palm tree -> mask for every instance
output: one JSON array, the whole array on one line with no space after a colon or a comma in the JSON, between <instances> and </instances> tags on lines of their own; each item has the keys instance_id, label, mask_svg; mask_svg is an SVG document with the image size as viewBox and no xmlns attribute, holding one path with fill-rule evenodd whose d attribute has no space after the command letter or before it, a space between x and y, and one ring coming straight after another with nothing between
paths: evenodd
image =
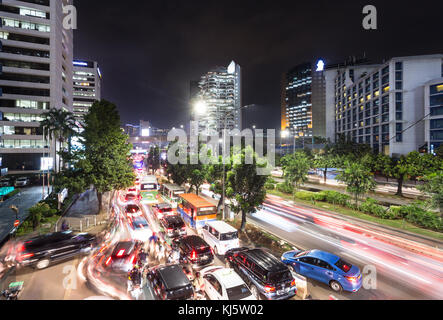
<instances>
[{"instance_id":1,"label":"palm tree","mask_svg":"<svg viewBox=\"0 0 443 320\"><path fill-rule=\"evenodd\" d=\"M44 119L40 122L40 127L46 129L47 135L48 136L44 138L48 140L47 141L51 140L54 144L55 155L57 152L57 140L59 143L59 152L61 152L63 148L63 145L68 139L69 143L68 147L70 151L70 145L71 139L76 133L75 128L77 127L75 118L73 114L64 110L60 109L53 108L47 112L42 115ZM58 168L56 162L56 157L54 157L53 162L53 167L55 172L59 172L61 167L61 159L59 158Z\"/></svg>"}]
</instances>

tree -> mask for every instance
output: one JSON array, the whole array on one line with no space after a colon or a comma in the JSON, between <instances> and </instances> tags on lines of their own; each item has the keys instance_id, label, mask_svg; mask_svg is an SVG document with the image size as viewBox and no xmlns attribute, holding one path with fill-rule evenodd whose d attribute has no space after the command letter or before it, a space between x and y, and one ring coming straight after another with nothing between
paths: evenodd
<instances>
[{"instance_id":1,"label":"tree","mask_svg":"<svg viewBox=\"0 0 443 320\"><path fill-rule=\"evenodd\" d=\"M436 153L437 158L441 159L442 161L443 159L443 144L438 147L440 148L437 148Z\"/></svg>"},{"instance_id":2,"label":"tree","mask_svg":"<svg viewBox=\"0 0 443 320\"><path fill-rule=\"evenodd\" d=\"M103 193L118 190L125 189L131 186L135 183L135 176L129 156L132 145L128 143L128 136L124 134L120 127L120 117L115 105L105 100L95 102L84 117L85 128L82 134L84 146L82 159L80 163L82 173L87 184L92 184L96 190L99 201L99 209L101 212L102 206L102 199Z\"/></svg>"},{"instance_id":3,"label":"tree","mask_svg":"<svg viewBox=\"0 0 443 320\"><path fill-rule=\"evenodd\" d=\"M337 139L336 143L329 145L329 148L331 148L331 152L336 155L350 157L354 160L358 160L364 156L372 153L372 148L368 145L355 142L344 134L340 134Z\"/></svg>"},{"instance_id":4,"label":"tree","mask_svg":"<svg viewBox=\"0 0 443 320\"><path fill-rule=\"evenodd\" d=\"M341 167L342 165L343 160L340 156L333 154L331 150L329 149L325 149L325 152L320 154L316 154L314 157L314 162L313 162L316 169L318 169L322 170L324 179L324 183L326 183L327 179L327 175L328 169L333 168Z\"/></svg>"},{"instance_id":5,"label":"tree","mask_svg":"<svg viewBox=\"0 0 443 320\"><path fill-rule=\"evenodd\" d=\"M228 173L226 183L227 183L226 196L231 199L231 209L237 214L241 214L242 219L241 224L241 230L245 230L247 214L256 212L256 209L264 202L266 195L265 184L269 176L257 174L257 167L262 168L266 168L266 163L263 159L259 159L258 155L248 146L236 154L231 157L232 161L232 168ZM253 164L246 164L246 156L252 154Z\"/></svg>"},{"instance_id":6,"label":"tree","mask_svg":"<svg viewBox=\"0 0 443 320\"><path fill-rule=\"evenodd\" d=\"M443 169L438 171L430 174L422 178L425 182L424 184L418 187L420 191L426 192L431 194L431 199L430 204L431 202L432 207L437 208L440 212L440 214L443 218Z\"/></svg>"},{"instance_id":7,"label":"tree","mask_svg":"<svg viewBox=\"0 0 443 320\"><path fill-rule=\"evenodd\" d=\"M76 123L75 117L73 113L60 109L53 108L47 112L42 115L43 119L40 124L40 126L45 132L45 139L53 141L55 153L59 153L60 157L59 158L58 167L56 161L56 156L53 160L53 164L54 172L60 172L61 169L63 146L66 141L68 141L68 151L71 147L71 141L72 137L76 134L75 128L78 127ZM58 152L57 151L57 142L59 143Z\"/></svg>"},{"instance_id":8,"label":"tree","mask_svg":"<svg viewBox=\"0 0 443 320\"><path fill-rule=\"evenodd\" d=\"M156 169L157 171L160 167L160 151L158 146L154 146L150 148L147 159L148 167L152 169L155 174Z\"/></svg>"},{"instance_id":9,"label":"tree","mask_svg":"<svg viewBox=\"0 0 443 320\"><path fill-rule=\"evenodd\" d=\"M373 178L373 174L368 166L361 162L348 160L346 161L344 170L337 176L338 180L346 183L348 192L354 195L356 206L358 203L358 198L368 192L375 189L376 184Z\"/></svg>"},{"instance_id":10,"label":"tree","mask_svg":"<svg viewBox=\"0 0 443 320\"><path fill-rule=\"evenodd\" d=\"M297 190L300 188L301 184L308 180L308 176L309 170L311 166L311 163L307 155L302 151L298 151L293 154L285 156L282 160L282 166L285 180L287 184L292 186L295 184Z\"/></svg>"},{"instance_id":11,"label":"tree","mask_svg":"<svg viewBox=\"0 0 443 320\"><path fill-rule=\"evenodd\" d=\"M213 159L207 167L206 170L206 180L211 183L210 190L216 194L221 195L217 207L217 212L219 211L220 207L223 203L223 157L218 155L218 159ZM225 183L227 178L227 174L231 169L231 163L225 163Z\"/></svg>"},{"instance_id":12,"label":"tree","mask_svg":"<svg viewBox=\"0 0 443 320\"><path fill-rule=\"evenodd\" d=\"M31 223L32 223L33 228L34 232L40 225L43 218L50 217L56 214L57 210L51 208L47 203L39 202L32 207L28 209L29 214Z\"/></svg>"}]
</instances>

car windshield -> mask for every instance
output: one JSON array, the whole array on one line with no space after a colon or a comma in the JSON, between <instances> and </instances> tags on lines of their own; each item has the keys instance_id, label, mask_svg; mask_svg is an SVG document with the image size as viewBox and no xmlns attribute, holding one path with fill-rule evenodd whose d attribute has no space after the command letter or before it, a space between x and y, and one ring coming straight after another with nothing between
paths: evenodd
<instances>
[{"instance_id":1,"label":"car windshield","mask_svg":"<svg viewBox=\"0 0 443 320\"><path fill-rule=\"evenodd\" d=\"M310 253L310 251L306 251L298 253L296 252L294 253L294 257L302 257Z\"/></svg>"},{"instance_id":2,"label":"car windshield","mask_svg":"<svg viewBox=\"0 0 443 320\"><path fill-rule=\"evenodd\" d=\"M230 288L227 288L227 293L229 300L240 300L248 297L251 296L251 293L247 286L244 284L238 286Z\"/></svg>"},{"instance_id":3,"label":"car windshield","mask_svg":"<svg viewBox=\"0 0 443 320\"><path fill-rule=\"evenodd\" d=\"M172 210L172 208L160 208L159 211L162 212L171 212Z\"/></svg>"},{"instance_id":4,"label":"car windshield","mask_svg":"<svg viewBox=\"0 0 443 320\"><path fill-rule=\"evenodd\" d=\"M133 220L132 224L135 229L140 229L148 227L148 224L146 220L142 219L135 219L137 220Z\"/></svg>"},{"instance_id":5,"label":"car windshield","mask_svg":"<svg viewBox=\"0 0 443 320\"><path fill-rule=\"evenodd\" d=\"M135 205L131 205L126 207L126 212L129 213L135 213L139 211L139 207Z\"/></svg>"},{"instance_id":6,"label":"car windshield","mask_svg":"<svg viewBox=\"0 0 443 320\"><path fill-rule=\"evenodd\" d=\"M238 233L236 230L235 232L225 233L221 234L220 236L220 240L222 241L226 241L238 239Z\"/></svg>"},{"instance_id":7,"label":"car windshield","mask_svg":"<svg viewBox=\"0 0 443 320\"><path fill-rule=\"evenodd\" d=\"M269 273L269 281L273 282L274 283L286 281L291 279L292 278L291 274L288 269L288 271L274 272Z\"/></svg>"},{"instance_id":8,"label":"car windshield","mask_svg":"<svg viewBox=\"0 0 443 320\"><path fill-rule=\"evenodd\" d=\"M180 219L168 219L167 221L166 219L166 224L168 227L175 228L181 228L185 226L183 221Z\"/></svg>"},{"instance_id":9,"label":"car windshield","mask_svg":"<svg viewBox=\"0 0 443 320\"><path fill-rule=\"evenodd\" d=\"M352 267L352 265L348 263L341 259L339 259L335 265L340 269L346 273L350 271Z\"/></svg>"}]
</instances>

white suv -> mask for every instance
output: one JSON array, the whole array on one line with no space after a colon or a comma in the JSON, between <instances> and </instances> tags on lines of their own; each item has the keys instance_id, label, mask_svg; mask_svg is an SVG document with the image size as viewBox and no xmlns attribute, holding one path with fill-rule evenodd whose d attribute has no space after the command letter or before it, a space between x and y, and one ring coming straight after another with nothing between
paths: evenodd
<instances>
[{"instance_id":1,"label":"white suv","mask_svg":"<svg viewBox=\"0 0 443 320\"><path fill-rule=\"evenodd\" d=\"M240 246L238 235L238 231L233 227L226 223L222 221L208 221L201 231L203 239L213 248L215 254L220 255L224 255L227 251L232 249L239 248Z\"/></svg>"}]
</instances>

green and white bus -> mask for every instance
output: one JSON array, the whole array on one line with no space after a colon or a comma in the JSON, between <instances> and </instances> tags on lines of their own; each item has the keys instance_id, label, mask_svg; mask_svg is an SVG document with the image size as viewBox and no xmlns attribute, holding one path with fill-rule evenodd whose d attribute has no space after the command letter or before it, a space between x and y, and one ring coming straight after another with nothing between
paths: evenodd
<instances>
[{"instance_id":1,"label":"green and white bus","mask_svg":"<svg viewBox=\"0 0 443 320\"><path fill-rule=\"evenodd\" d=\"M184 188L174 184L162 184L160 187L160 192L164 200L171 205L172 208L177 208L178 203L180 199L178 195L185 193L185 189Z\"/></svg>"},{"instance_id":2,"label":"green and white bus","mask_svg":"<svg viewBox=\"0 0 443 320\"><path fill-rule=\"evenodd\" d=\"M159 197L158 193L159 185L156 176L152 175L148 175L141 180L140 184L140 188L141 202L147 204L155 204L159 203L158 198Z\"/></svg>"}]
</instances>

